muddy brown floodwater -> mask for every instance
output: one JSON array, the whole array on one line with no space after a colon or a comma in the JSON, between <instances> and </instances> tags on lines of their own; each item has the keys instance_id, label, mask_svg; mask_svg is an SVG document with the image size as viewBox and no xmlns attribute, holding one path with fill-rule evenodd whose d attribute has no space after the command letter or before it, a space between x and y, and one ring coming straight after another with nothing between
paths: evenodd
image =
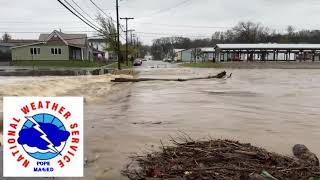
<instances>
[{"instance_id":1,"label":"muddy brown floodwater","mask_svg":"<svg viewBox=\"0 0 320 180\"><path fill-rule=\"evenodd\" d=\"M86 179L127 179L120 174L120 170L129 162L128 157L133 153L157 149L162 139L167 144L170 136L176 136L181 130L196 139L201 138L228 138L250 143L263 147L271 151L291 155L291 149L294 144L301 143L306 145L320 157L320 145L319 141L320 133L320 70L275 70L269 69L261 70L228 70L228 73L233 73L233 77L229 79L192 81L186 82L144 82L132 84L118 84L116 92L98 104L93 104L86 106L85 113L86 132L85 155L87 162L85 172ZM162 77L169 78L203 76L220 72L220 70L208 69L176 69L146 69L141 72L142 77Z\"/></svg>"}]
</instances>

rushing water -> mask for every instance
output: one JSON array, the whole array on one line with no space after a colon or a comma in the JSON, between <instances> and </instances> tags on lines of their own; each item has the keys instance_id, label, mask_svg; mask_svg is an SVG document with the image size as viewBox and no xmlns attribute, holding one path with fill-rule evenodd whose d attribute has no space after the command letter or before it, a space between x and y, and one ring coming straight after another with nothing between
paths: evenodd
<instances>
[{"instance_id":1,"label":"rushing water","mask_svg":"<svg viewBox=\"0 0 320 180\"><path fill-rule=\"evenodd\" d=\"M176 136L182 133L186 133L195 139L204 138L229 138L251 143L279 153L291 155L291 148L294 144L303 143L320 157L320 125L318 121L320 116L320 70L260 70L227 70L234 75L229 79L217 79L182 82L144 82L129 84L110 85L110 77L34 78L26 78L31 80L28 86L21 89L21 86L3 87L8 83L26 80L19 78L0 78L0 94L7 95L45 95L49 96L62 95L84 95L88 101L85 106L85 156L86 162L85 179L125 179L119 172L129 161L128 157L133 153L140 153L151 150L157 150L161 140L168 145L169 136ZM157 65L151 65L146 68L141 68L141 77L178 78L213 75L221 71L213 69L157 69ZM41 80L46 80L47 83L43 84ZM109 96L105 96L110 92L114 93Z\"/></svg>"},{"instance_id":2,"label":"rushing water","mask_svg":"<svg viewBox=\"0 0 320 180\"><path fill-rule=\"evenodd\" d=\"M129 85L119 85L117 93L109 97L98 105L90 105L86 107L86 157L88 161L86 173L88 179L96 178L107 179L126 179L120 175L120 170L126 164L131 153L157 149L161 139L167 144L169 136L175 136L182 132L186 133L195 139L202 138L229 138L251 143L266 148L271 151L291 155L291 149L294 144L301 143L306 145L314 152L320 155L320 125L319 121L320 113L320 70L270 70L228 70L228 73L233 73L233 77L229 79L211 80L202 80L183 82L142 82ZM169 69L155 70L142 70L141 77L160 77L169 78L203 76L210 74L216 74L220 70L204 69Z\"/></svg>"},{"instance_id":3,"label":"rushing water","mask_svg":"<svg viewBox=\"0 0 320 180\"><path fill-rule=\"evenodd\" d=\"M29 81L37 79L38 78L32 77L8 77L0 76L0 86L2 86L10 84L19 82L24 81Z\"/></svg>"}]
</instances>

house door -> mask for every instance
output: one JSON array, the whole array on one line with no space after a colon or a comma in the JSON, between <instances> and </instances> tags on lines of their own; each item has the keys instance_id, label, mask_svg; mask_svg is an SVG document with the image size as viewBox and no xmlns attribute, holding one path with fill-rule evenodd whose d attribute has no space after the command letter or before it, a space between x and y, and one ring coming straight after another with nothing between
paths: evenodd
<instances>
[{"instance_id":1,"label":"house door","mask_svg":"<svg viewBox=\"0 0 320 180\"><path fill-rule=\"evenodd\" d=\"M82 59L81 50L82 49L72 49L72 58L70 59L77 60L81 60Z\"/></svg>"}]
</instances>

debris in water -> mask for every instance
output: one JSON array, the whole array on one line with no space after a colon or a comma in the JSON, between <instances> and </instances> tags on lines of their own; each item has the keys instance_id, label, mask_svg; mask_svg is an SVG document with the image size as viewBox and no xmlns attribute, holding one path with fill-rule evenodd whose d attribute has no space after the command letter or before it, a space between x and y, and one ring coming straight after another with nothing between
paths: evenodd
<instances>
[{"instance_id":1,"label":"debris in water","mask_svg":"<svg viewBox=\"0 0 320 180\"><path fill-rule=\"evenodd\" d=\"M226 70L214 76L200 77L193 78L181 79L182 78L176 79L166 79L148 78L140 78L136 79L128 78L116 78L111 82L120 82L118 83L125 82L136 82L153 81L175 81L182 82L194 80L212 79L221 79L227 76Z\"/></svg>"},{"instance_id":2,"label":"debris in water","mask_svg":"<svg viewBox=\"0 0 320 180\"><path fill-rule=\"evenodd\" d=\"M138 125L143 125L147 124L156 125L160 125L164 123L160 121L156 121L158 122L134 122L131 124Z\"/></svg>"},{"instance_id":3,"label":"debris in water","mask_svg":"<svg viewBox=\"0 0 320 180\"><path fill-rule=\"evenodd\" d=\"M307 161L316 166L319 166L319 160L316 155L309 150L305 145L298 144L293 147L293 152L294 156L303 161Z\"/></svg>"},{"instance_id":4,"label":"debris in water","mask_svg":"<svg viewBox=\"0 0 320 180\"><path fill-rule=\"evenodd\" d=\"M173 146L162 146L160 152L155 152L141 156L132 157L133 162L128 165L122 172L127 177L132 180L149 179L182 179L186 180L211 179L219 179L256 180L260 179L265 180L273 179L284 180L301 180L320 176L320 167L312 162L285 156L278 154L269 152L264 149L252 146L251 144L240 143L236 141L226 140L216 140L202 141L196 142L189 137L183 139L183 143L178 142L172 138Z\"/></svg>"}]
</instances>

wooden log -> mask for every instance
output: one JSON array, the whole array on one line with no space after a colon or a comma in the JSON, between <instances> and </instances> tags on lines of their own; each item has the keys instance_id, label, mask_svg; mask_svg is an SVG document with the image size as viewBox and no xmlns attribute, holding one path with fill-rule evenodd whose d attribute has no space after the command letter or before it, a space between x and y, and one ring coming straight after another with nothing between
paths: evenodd
<instances>
[{"instance_id":1,"label":"wooden log","mask_svg":"<svg viewBox=\"0 0 320 180\"><path fill-rule=\"evenodd\" d=\"M227 74L226 71L224 71L214 76L200 77L196 78L178 79L165 79L149 78L140 78L136 79L124 78L117 78L111 81L114 82L120 82L118 83L127 82L136 82L153 81L176 81L181 82L194 80L209 79L220 79L226 77Z\"/></svg>"}]
</instances>

